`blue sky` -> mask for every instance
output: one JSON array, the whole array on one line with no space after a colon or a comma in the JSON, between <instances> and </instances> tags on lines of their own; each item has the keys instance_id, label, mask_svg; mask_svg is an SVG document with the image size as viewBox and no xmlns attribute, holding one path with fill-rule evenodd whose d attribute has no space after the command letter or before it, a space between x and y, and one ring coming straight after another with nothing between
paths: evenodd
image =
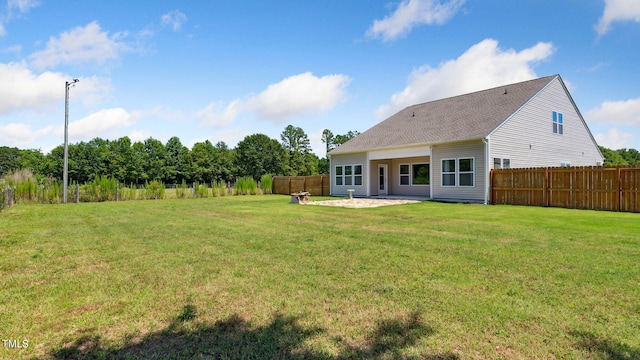
<instances>
[{"instance_id":1,"label":"blue sky","mask_svg":"<svg viewBox=\"0 0 640 360\"><path fill-rule=\"evenodd\" d=\"M529 1L455 0L403 0L399 1L345 0L254 1L244 0L177 1L125 1L9 0L0 6L0 145L42 149L45 153L63 142L65 80L80 79L70 91L70 142L87 141L95 137L114 139L127 135L136 142L152 136L164 142L177 135L186 147L203 140L224 141L233 146L249 134L264 133L276 139L288 124L304 128L317 155L325 155L320 136L325 127L338 134L353 130L363 131L408 105L553 74L561 74L598 143L611 148L640 147L640 0L533 0Z\"/></svg>"}]
</instances>

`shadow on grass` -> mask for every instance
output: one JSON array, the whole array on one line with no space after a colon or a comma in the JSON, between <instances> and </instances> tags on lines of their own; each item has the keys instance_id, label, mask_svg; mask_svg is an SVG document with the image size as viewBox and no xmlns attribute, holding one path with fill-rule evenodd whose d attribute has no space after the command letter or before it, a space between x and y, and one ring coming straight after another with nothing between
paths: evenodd
<instances>
[{"instance_id":1,"label":"shadow on grass","mask_svg":"<svg viewBox=\"0 0 640 360\"><path fill-rule=\"evenodd\" d=\"M434 334L434 329L421 323L417 313L411 314L408 319L395 319L380 321L375 329L367 338L366 344L360 348L345 344L339 339L334 340L340 354L336 356L304 347L305 340L324 333L324 328L305 328L299 324L297 317L276 314L270 322L263 326L253 327L238 315L233 315L226 319L212 324L197 325L195 329L189 330L185 329L185 322L195 319L197 315L194 305L186 305L179 316L164 330L149 334L140 340L130 342L119 348L104 346L100 336L84 336L77 339L70 345L49 354L48 359L243 359L301 359L324 360L360 359L413 359L402 354L402 349L416 344L419 339ZM414 358L453 360L458 359L457 354L449 354L421 355Z\"/></svg>"},{"instance_id":2,"label":"shadow on grass","mask_svg":"<svg viewBox=\"0 0 640 360\"><path fill-rule=\"evenodd\" d=\"M578 339L578 346L588 352L594 358L600 359L625 360L640 359L640 349L631 347L625 344L618 343L608 339L601 338L592 333L575 331L570 333L570 334Z\"/></svg>"}]
</instances>

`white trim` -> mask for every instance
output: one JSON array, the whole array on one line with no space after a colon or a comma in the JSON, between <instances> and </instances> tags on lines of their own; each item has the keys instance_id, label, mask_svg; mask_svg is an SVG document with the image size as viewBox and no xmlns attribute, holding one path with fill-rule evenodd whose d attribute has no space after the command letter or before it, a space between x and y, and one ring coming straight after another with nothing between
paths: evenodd
<instances>
[{"instance_id":1,"label":"white trim","mask_svg":"<svg viewBox=\"0 0 640 360\"><path fill-rule=\"evenodd\" d=\"M405 187L411 187L415 186L422 187L431 186L431 165L430 161L418 161L420 162L400 163L398 165L398 186ZM414 176L413 167L415 165L428 165L429 169L429 184L414 184L413 182ZM401 174L401 167L404 165L408 165L408 174ZM408 176L408 180L409 180L408 184L402 184L402 176Z\"/></svg>"},{"instance_id":2,"label":"white trim","mask_svg":"<svg viewBox=\"0 0 640 360\"><path fill-rule=\"evenodd\" d=\"M364 177L365 167L361 164L342 164L334 166L334 171L332 175L333 180L332 184L337 187L340 186L352 186L361 187L365 185ZM339 176L342 180L342 185L337 184L337 170L338 166L342 168L342 174ZM358 185L355 185L355 180L356 176L362 176L362 184ZM361 167L361 173L358 175L356 175L355 170L356 165ZM351 175L346 175L346 167L351 167ZM351 177L351 184L346 184L347 177Z\"/></svg>"},{"instance_id":3,"label":"white trim","mask_svg":"<svg viewBox=\"0 0 640 360\"><path fill-rule=\"evenodd\" d=\"M441 163L440 174L441 187L446 187L451 188L455 187L470 188L476 188L476 157L471 157L446 158L440 159ZM462 172L460 169L460 160L472 160L472 170ZM473 185L461 185L460 175L472 174ZM455 165L455 171L451 172L444 172L443 161L449 161L453 160ZM445 185L443 179L443 175L450 175L454 174L455 185ZM486 179L486 172L485 177Z\"/></svg>"},{"instance_id":4,"label":"white trim","mask_svg":"<svg viewBox=\"0 0 640 360\"><path fill-rule=\"evenodd\" d=\"M389 165L385 163L378 163L376 177L376 183L378 195L386 196L389 195L389 169L388 171ZM384 169L384 192L385 193L381 194L380 185L380 169Z\"/></svg>"},{"instance_id":5,"label":"white trim","mask_svg":"<svg viewBox=\"0 0 640 360\"><path fill-rule=\"evenodd\" d=\"M404 187L410 187L411 185L411 163L400 163L398 166L398 185ZM408 173L406 174L402 174L400 169L403 165L407 165L408 167ZM403 185L401 180L402 176L407 176L408 178L408 183Z\"/></svg>"},{"instance_id":6,"label":"white trim","mask_svg":"<svg viewBox=\"0 0 640 360\"><path fill-rule=\"evenodd\" d=\"M369 159L369 153L366 153L365 158L365 162L366 166L367 167L363 166L363 173L364 171L363 178L365 181L364 180L363 184L368 184L365 186L366 192L366 196L369 197L371 196L371 181L370 183L371 178L370 173L371 175L371 169L368 168L371 167L371 163Z\"/></svg>"},{"instance_id":7,"label":"white trim","mask_svg":"<svg viewBox=\"0 0 640 360\"><path fill-rule=\"evenodd\" d=\"M428 184L414 184L413 181L414 177L413 168L414 165L428 165L430 173L431 166L430 162L416 162L410 164L410 186L416 186L420 187L429 186L431 185L431 178L429 173L429 182Z\"/></svg>"},{"instance_id":8,"label":"white trim","mask_svg":"<svg viewBox=\"0 0 640 360\"><path fill-rule=\"evenodd\" d=\"M449 187L447 188L457 187L457 169L458 165L457 160L456 158L443 158L439 160L441 161L440 171L440 177L441 187ZM444 172L444 161L450 161L453 160L454 162L454 171L452 172L450 171ZM445 185L443 180L444 178L443 177L445 174L448 175L454 174L454 184L452 185Z\"/></svg>"},{"instance_id":9,"label":"white trim","mask_svg":"<svg viewBox=\"0 0 640 360\"><path fill-rule=\"evenodd\" d=\"M461 158L457 158L457 178L458 182L457 186L460 187L471 188L475 188L476 186L476 164L475 157L459 157ZM469 159L473 160L472 161L472 170L463 172L460 169L460 160L467 160ZM463 174L471 174L473 175L472 179L473 183L473 185L461 185L460 176Z\"/></svg>"},{"instance_id":10,"label":"white trim","mask_svg":"<svg viewBox=\"0 0 640 360\"><path fill-rule=\"evenodd\" d=\"M490 203L491 192L490 194L491 183L490 172L492 168L492 164L490 164L491 155L490 154L490 138L488 135L487 138L482 140L485 145L484 149L485 151L485 195L484 204L487 205Z\"/></svg>"},{"instance_id":11,"label":"white trim","mask_svg":"<svg viewBox=\"0 0 640 360\"><path fill-rule=\"evenodd\" d=\"M423 145L421 146L416 146L400 148L385 149L381 150L376 150L368 151L367 153L369 156L369 160L375 160L392 159L399 158L418 157L431 156L431 146L427 145Z\"/></svg>"}]
</instances>

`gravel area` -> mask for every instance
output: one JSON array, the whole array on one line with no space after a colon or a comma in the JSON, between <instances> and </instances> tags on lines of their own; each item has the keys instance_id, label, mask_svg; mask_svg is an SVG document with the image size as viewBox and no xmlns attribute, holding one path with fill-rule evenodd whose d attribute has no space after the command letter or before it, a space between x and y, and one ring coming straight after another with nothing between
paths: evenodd
<instances>
[{"instance_id":1,"label":"gravel area","mask_svg":"<svg viewBox=\"0 0 640 360\"><path fill-rule=\"evenodd\" d=\"M392 199L377 199L357 198L352 199L336 200L314 201L310 201L305 204L306 205L334 206L350 208L369 208L385 206L405 204L412 203L416 203L421 202L416 200Z\"/></svg>"}]
</instances>

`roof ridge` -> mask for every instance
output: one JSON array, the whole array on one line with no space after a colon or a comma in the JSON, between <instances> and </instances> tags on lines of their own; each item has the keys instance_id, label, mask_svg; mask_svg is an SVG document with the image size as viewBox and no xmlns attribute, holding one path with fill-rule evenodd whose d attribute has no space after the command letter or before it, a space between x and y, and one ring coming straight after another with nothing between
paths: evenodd
<instances>
[{"instance_id":1,"label":"roof ridge","mask_svg":"<svg viewBox=\"0 0 640 360\"><path fill-rule=\"evenodd\" d=\"M444 100L452 99L455 98L479 93L487 91L490 91L509 86L524 84L530 82L541 80L547 78L551 79L559 76L559 74L553 74L555 75L550 75L513 83L501 85L490 88L460 94L432 100L428 101L407 106L398 112L414 107L422 106L422 105Z\"/></svg>"}]
</instances>

